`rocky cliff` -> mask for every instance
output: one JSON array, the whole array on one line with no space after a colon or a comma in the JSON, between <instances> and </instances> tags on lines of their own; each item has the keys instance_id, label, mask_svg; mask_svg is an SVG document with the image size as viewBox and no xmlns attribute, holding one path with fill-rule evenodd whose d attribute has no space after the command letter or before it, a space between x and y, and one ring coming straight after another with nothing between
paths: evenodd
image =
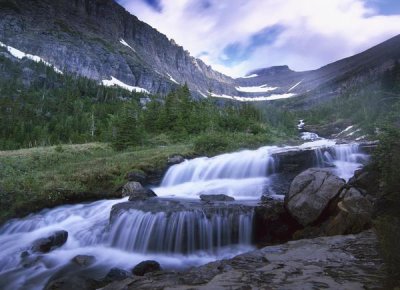
<instances>
[{"instance_id":1,"label":"rocky cliff","mask_svg":"<svg viewBox=\"0 0 400 290\"><path fill-rule=\"evenodd\" d=\"M334 97L349 89L373 82L377 79L400 58L400 35L357 55L336 62L313 71L297 72L290 70L288 65L256 70L249 73L247 77L234 79L217 72L200 60L193 57L183 48L150 26L128 12L113 0L0 0L0 46L15 48L34 57L38 56L47 62L66 72L71 72L100 81L109 80L108 85L117 82L156 94L166 94L177 85L187 83L196 97L207 96L211 91L215 97L233 99L241 101L256 100L273 100L290 98L293 102L292 107L314 104ZM292 98L301 96L305 98Z\"/></svg>"},{"instance_id":2,"label":"rocky cliff","mask_svg":"<svg viewBox=\"0 0 400 290\"><path fill-rule=\"evenodd\" d=\"M200 60L193 57L183 48L156 30L129 13L113 0L39 0L0 0L0 41L6 45L27 53L39 56L46 61L63 70L98 80L109 80L113 77L131 86L143 88L153 93L165 94L178 84L188 83L192 91L207 95L208 90L212 90L218 93L234 93L233 79L215 71Z\"/></svg>"}]
</instances>

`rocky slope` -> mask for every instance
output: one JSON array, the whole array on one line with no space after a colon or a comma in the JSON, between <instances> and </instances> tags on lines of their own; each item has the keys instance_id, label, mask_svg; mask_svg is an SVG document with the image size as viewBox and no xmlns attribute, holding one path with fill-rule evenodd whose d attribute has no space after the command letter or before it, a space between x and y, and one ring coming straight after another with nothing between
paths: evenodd
<instances>
[{"instance_id":1,"label":"rocky slope","mask_svg":"<svg viewBox=\"0 0 400 290\"><path fill-rule=\"evenodd\" d=\"M385 278L384 265L377 252L377 239L375 233L370 230L357 235L327 237L295 241L280 245L267 247L229 259L215 262L182 273L160 271L147 274L143 276L134 276L112 283L100 289L106 290L131 289L245 289L319 289L323 288L336 289L381 289ZM60 279L49 284L46 289L69 289L60 287L64 280ZM78 281L79 277L71 277L69 281ZM95 289L88 285L83 289Z\"/></svg>"},{"instance_id":2,"label":"rocky slope","mask_svg":"<svg viewBox=\"0 0 400 290\"><path fill-rule=\"evenodd\" d=\"M59 69L113 84L119 81L135 90L161 94L165 94L179 84L187 83L196 97L205 96L211 91L215 96L243 101L250 100L271 100L306 95L306 98L292 98L295 102L294 106L300 106L331 98L354 86L373 81L385 70L393 65L394 61L400 59L400 35L394 38L355 56L341 60L313 71L295 72L284 66L275 67L253 71L247 77L234 79L217 72L200 60L193 57L183 48L131 14L113 0L61 0L57 1L45 0L0 0L0 54L10 47L15 48L34 57L38 56Z\"/></svg>"},{"instance_id":3,"label":"rocky slope","mask_svg":"<svg viewBox=\"0 0 400 290\"><path fill-rule=\"evenodd\" d=\"M248 77L236 79L236 83L241 86L259 86L267 84L271 87L277 87L274 93L294 93L298 96L304 96L304 98L294 98L296 105L301 105L314 103L322 100L326 100L339 95L346 90L370 84L379 79L386 70L393 67L396 61L400 61L400 35L399 35L380 44L354 56L346 58L322 67L316 70L300 72L293 71L287 66L280 66L256 70L249 73Z\"/></svg>"},{"instance_id":4,"label":"rocky slope","mask_svg":"<svg viewBox=\"0 0 400 290\"><path fill-rule=\"evenodd\" d=\"M232 79L215 71L200 60L194 58L182 47L145 23L140 21L112 0L77 0L73 1L65 0L56 1L46 0L35 1L31 0L1 0L0 5L0 42L26 53L38 56L62 70L74 73L101 81L109 80L113 77L128 85L142 88L150 92L164 94L178 84L188 83L191 89L199 94L207 94L209 89L219 93L232 93L234 89Z\"/></svg>"}]
</instances>

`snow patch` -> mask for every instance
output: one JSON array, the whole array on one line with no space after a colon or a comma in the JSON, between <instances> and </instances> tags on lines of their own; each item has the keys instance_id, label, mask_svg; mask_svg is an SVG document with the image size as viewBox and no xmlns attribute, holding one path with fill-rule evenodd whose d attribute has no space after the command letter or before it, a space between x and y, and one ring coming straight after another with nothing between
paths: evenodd
<instances>
[{"instance_id":1,"label":"snow patch","mask_svg":"<svg viewBox=\"0 0 400 290\"><path fill-rule=\"evenodd\" d=\"M136 53L135 49L128 44L125 40L121 38L120 40L121 41L119 42L125 46L129 47L132 51Z\"/></svg>"},{"instance_id":2,"label":"snow patch","mask_svg":"<svg viewBox=\"0 0 400 290\"><path fill-rule=\"evenodd\" d=\"M148 93L150 92L146 90L146 89L138 87L128 85L119 80L112 76L111 75L111 80L102 80L102 83L103 85L108 87L117 86L127 90L131 92Z\"/></svg>"},{"instance_id":3,"label":"snow patch","mask_svg":"<svg viewBox=\"0 0 400 290\"><path fill-rule=\"evenodd\" d=\"M299 122L297 126L298 130L302 130L304 128L305 124L304 120L302 119L300 120L299 121Z\"/></svg>"},{"instance_id":4,"label":"snow patch","mask_svg":"<svg viewBox=\"0 0 400 290\"><path fill-rule=\"evenodd\" d=\"M352 126L349 126L345 129L336 135L338 135L338 136L350 130L354 127L354 125L350 125Z\"/></svg>"},{"instance_id":5,"label":"snow patch","mask_svg":"<svg viewBox=\"0 0 400 290\"><path fill-rule=\"evenodd\" d=\"M179 82L177 82L168 72L167 75L171 81L177 84L179 84Z\"/></svg>"},{"instance_id":6,"label":"snow patch","mask_svg":"<svg viewBox=\"0 0 400 290\"><path fill-rule=\"evenodd\" d=\"M244 78L251 78L258 77L258 74L252 74L247 76L241 77Z\"/></svg>"},{"instance_id":7,"label":"snow patch","mask_svg":"<svg viewBox=\"0 0 400 290\"><path fill-rule=\"evenodd\" d=\"M28 54L17 49L13 47L5 45L4 43L0 42L0 47L5 47L11 55L19 59L27 58L31 60L39 63L40 62L44 63L47 66L53 68L53 69L56 73L63 74L63 72L50 63L46 61L40 57L35 55Z\"/></svg>"},{"instance_id":8,"label":"snow patch","mask_svg":"<svg viewBox=\"0 0 400 290\"><path fill-rule=\"evenodd\" d=\"M268 96L256 97L247 97L231 96L223 94L221 95L216 94L212 93L211 95L212 97L221 98L230 99L242 102L246 102L263 101L268 101L281 99L290 98L296 96L296 94L289 93L285 94L277 94Z\"/></svg>"},{"instance_id":9,"label":"snow patch","mask_svg":"<svg viewBox=\"0 0 400 290\"><path fill-rule=\"evenodd\" d=\"M197 91L199 94L205 98L208 98L208 96L202 92L201 91Z\"/></svg>"},{"instance_id":10,"label":"snow patch","mask_svg":"<svg viewBox=\"0 0 400 290\"><path fill-rule=\"evenodd\" d=\"M356 133L362 130L360 129L358 129L346 135L347 137L352 136Z\"/></svg>"},{"instance_id":11,"label":"snow patch","mask_svg":"<svg viewBox=\"0 0 400 290\"><path fill-rule=\"evenodd\" d=\"M301 81L297 83L288 90L288 92L292 91L294 89L303 82Z\"/></svg>"},{"instance_id":12,"label":"snow patch","mask_svg":"<svg viewBox=\"0 0 400 290\"><path fill-rule=\"evenodd\" d=\"M359 141L364 139L368 136L364 135L362 136L361 136L355 139L357 141Z\"/></svg>"},{"instance_id":13,"label":"snow patch","mask_svg":"<svg viewBox=\"0 0 400 290\"><path fill-rule=\"evenodd\" d=\"M272 91L277 89L277 87L268 87L265 83L265 85L249 87L236 87L236 90L240 92L253 93L260 93Z\"/></svg>"}]
</instances>

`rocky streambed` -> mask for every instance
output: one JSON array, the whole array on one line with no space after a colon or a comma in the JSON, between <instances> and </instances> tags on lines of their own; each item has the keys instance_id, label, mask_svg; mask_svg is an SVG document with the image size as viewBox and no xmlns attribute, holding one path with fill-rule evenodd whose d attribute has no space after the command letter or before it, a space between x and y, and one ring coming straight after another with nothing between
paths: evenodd
<instances>
[{"instance_id":1,"label":"rocky streambed","mask_svg":"<svg viewBox=\"0 0 400 290\"><path fill-rule=\"evenodd\" d=\"M294 241L279 245L267 247L237 256L231 259L218 261L184 272L173 272L161 271L143 276L128 277L121 281L114 282L106 286L102 290L156 289L282 289L381 289L385 278L384 265L377 251L377 239L374 231L366 231L356 235L324 237Z\"/></svg>"},{"instance_id":2,"label":"rocky streambed","mask_svg":"<svg viewBox=\"0 0 400 290\"><path fill-rule=\"evenodd\" d=\"M369 159L359 144L337 144L330 140L319 140L299 146L283 147L265 147L252 151L248 150L207 158L203 157L192 160L180 159L165 175L159 187L144 188L134 175L121 190L124 199L58 207L23 219L10 221L0 228L0 255L3 262L0 266L0 288L5 289L162 289L267 289L319 288L323 287L356 289L364 285L379 285L382 274L379 269L381 263L375 251L376 239L372 231L362 232L370 228L375 186L373 173L357 170ZM292 242L276 246L262 248L267 245L282 243L295 239L350 234L362 233L358 236L340 236ZM369 247L373 250L371 256L358 254ZM350 275L339 274L341 267ZM371 257L370 264L364 262Z\"/></svg>"}]
</instances>

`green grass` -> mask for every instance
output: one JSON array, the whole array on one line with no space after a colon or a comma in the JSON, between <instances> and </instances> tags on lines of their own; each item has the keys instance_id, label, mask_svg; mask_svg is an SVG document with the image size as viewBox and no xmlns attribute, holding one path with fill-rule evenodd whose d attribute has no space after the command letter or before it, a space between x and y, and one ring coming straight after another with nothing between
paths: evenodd
<instances>
[{"instance_id":1,"label":"green grass","mask_svg":"<svg viewBox=\"0 0 400 290\"><path fill-rule=\"evenodd\" d=\"M125 174L131 171L139 171L150 172L165 168L168 156L177 153L190 156L193 152L191 144L172 145L147 148L135 148L127 151L117 152L104 143L90 143L79 145L67 145L16 150L12 151L0 151L0 195L1 205L0 222L11 217L21 216L36 210L70 202L77 202L94 199L115 197L114 192L125 182Z\"/></svg>"},{"instance_id":2,"label":"green grass","mask_svg":"<svg viewBox=\"0 0 400 290\"><path fill-rule=\"evenodd\" d=\"M168 156L175 154L180 154L186 156L206 155L210 156L245 148L252 149L271 144L281 143L288 140L290 136L280 131L273 131L269 130L268 133L253 134L249 133L205 133L199 136L192 136L176 145L162 134L150 139L149 146L131 148L124 151L116 151L107 143L91 143L76 145L62 145L5 151L0 151L0 224L11 217L20 217L47 207L52 207L63 204L118 197L118 190L126 181L125 177L128 172L137 171L148 173L160 172L166 168Z\"/></svg>"}]
</instances>

